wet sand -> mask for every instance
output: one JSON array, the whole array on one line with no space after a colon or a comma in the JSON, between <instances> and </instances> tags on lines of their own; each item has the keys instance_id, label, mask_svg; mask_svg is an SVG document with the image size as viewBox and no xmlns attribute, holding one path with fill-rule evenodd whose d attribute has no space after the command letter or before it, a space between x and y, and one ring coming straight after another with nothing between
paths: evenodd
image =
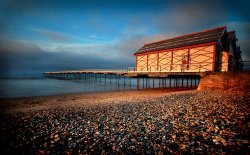
<instances>
[{"instance_id":1,"label":"wet sand","mask_svg":"<svg viewBox=\"0 0 250 155\"><path fill-rule=\"evenodd\" d=\"M159 91L132 91L66 95L43 97L37 97L17 99L0 99L1 111L1 154L8 154L12 153L23 154L134 154L180 154L184 153L213 154L249 154L250 146L249 142L250 134L250 107L250 97L243 94L236 94L223 91L198 91L194 90L179 92L165 92Z\"/></svg>"}]
</instances>

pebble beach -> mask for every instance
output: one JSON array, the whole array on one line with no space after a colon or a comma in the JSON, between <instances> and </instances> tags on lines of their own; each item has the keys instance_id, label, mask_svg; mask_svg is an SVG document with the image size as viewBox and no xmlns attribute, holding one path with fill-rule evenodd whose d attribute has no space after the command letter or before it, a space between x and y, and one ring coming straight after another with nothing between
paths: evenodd
<instances>
[{"instance_id":1,"label":"pebble beach","mask_svg":"<svg viewBox=\"0 0 250 155\"><path fill-rule=\"evenodd\" d=\"M236 94L218 90L214 91L208 90L201 91L191 90L192 91L174 92L163 92L149 93L145 91L124 92L100 94L60 96L52 97L17 99L1 99L1 106L5 107L1 114L1 154L104 154L209 154L250 154L250 97L243 94Z\"/></svg>"}]
</instances>

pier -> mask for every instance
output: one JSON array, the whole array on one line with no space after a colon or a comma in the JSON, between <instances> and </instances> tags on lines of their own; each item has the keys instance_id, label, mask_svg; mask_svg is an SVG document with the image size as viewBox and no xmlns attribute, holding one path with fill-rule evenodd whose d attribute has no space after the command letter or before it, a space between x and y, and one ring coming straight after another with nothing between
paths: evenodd
<instances>
[{"instance_id":1,"label":"pier","mask_svg":"<svg viewBox=\"0 0 250 155\"><path fill-rule=\"evenodd\" d=\"M131 67L126 69L97 69L75 70L69 71L47 72L43 73L44 77L60 79L65 80L83 80L91 82L98 82L106 84L110 84L117 85L117 87L130 87L134 84L137 90L144 89L160 89L179 90L196 89L199 83L200 77L209 73L205 72L147 72L137 71Z\"/></svg>"}]
</instances>

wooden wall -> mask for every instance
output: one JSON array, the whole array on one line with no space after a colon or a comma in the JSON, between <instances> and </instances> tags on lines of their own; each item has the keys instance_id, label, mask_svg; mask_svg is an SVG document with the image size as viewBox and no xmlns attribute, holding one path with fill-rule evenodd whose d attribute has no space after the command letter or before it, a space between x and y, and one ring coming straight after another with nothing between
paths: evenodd
<instances>
[{"instance_id":1,"label":"wooden wall","mask_svg":"<svg viewBox=\"0 0 250 155\"><path fill-rule=\"evenodd\" d=\"M137 71L146 72L196 72L213 71L214 58L215 46L217 45L202 45L204 46L199 46L188 48L179 49L171 50L166 50L146 53L144 54L137 54L136 57L136 69Z\"/></svg>"},{"instance_id":2,"label":"wooden wall","mask_svg":"<svg viewBox=\"0 0 250 155\"><path fill-rule=\"evenodd\" d=\"M229 52L227 52L223 51L222 54L222 60L221 71L225 72L228 71L228 66L229 56Z\"/></svg>"}]
</instances>

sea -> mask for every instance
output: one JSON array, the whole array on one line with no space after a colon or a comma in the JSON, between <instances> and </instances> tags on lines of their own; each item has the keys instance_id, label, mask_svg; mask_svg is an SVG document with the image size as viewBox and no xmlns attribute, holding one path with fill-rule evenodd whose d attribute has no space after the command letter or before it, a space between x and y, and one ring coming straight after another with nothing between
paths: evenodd
<instances>
[{"instance_id":1,"label":"sea","mask_svg":"<svg viewBox=\"0 0 250 155\"><path fill-rule=\"evenodd\" d=\"M74 79L70 80L61 79L57 79L42 77L30 78L24 77L26 78L4 78L0 79L0 98L21 98L26 97L43 96L47 96L65 94L85 93L102 92L118 91L131 90L137 90L137 80L133 78L124 78L122 76L118 82L116 78L107 78L106 80L103 78L92 78L87 80L79 79L78 80ZM144 82L144 87L141 78L140 80L140 88L146 87ZM154 81L156 88L159 82L160 81L156 80ZM152 80L148 82L151 87L153 86ZM169 82L166 81L167 87ZM124 81L126 82L124 86ZM185 85L185 80L184 83ZM119 86L118 84L119 81Z\"/></svg>"}]
</instances>

